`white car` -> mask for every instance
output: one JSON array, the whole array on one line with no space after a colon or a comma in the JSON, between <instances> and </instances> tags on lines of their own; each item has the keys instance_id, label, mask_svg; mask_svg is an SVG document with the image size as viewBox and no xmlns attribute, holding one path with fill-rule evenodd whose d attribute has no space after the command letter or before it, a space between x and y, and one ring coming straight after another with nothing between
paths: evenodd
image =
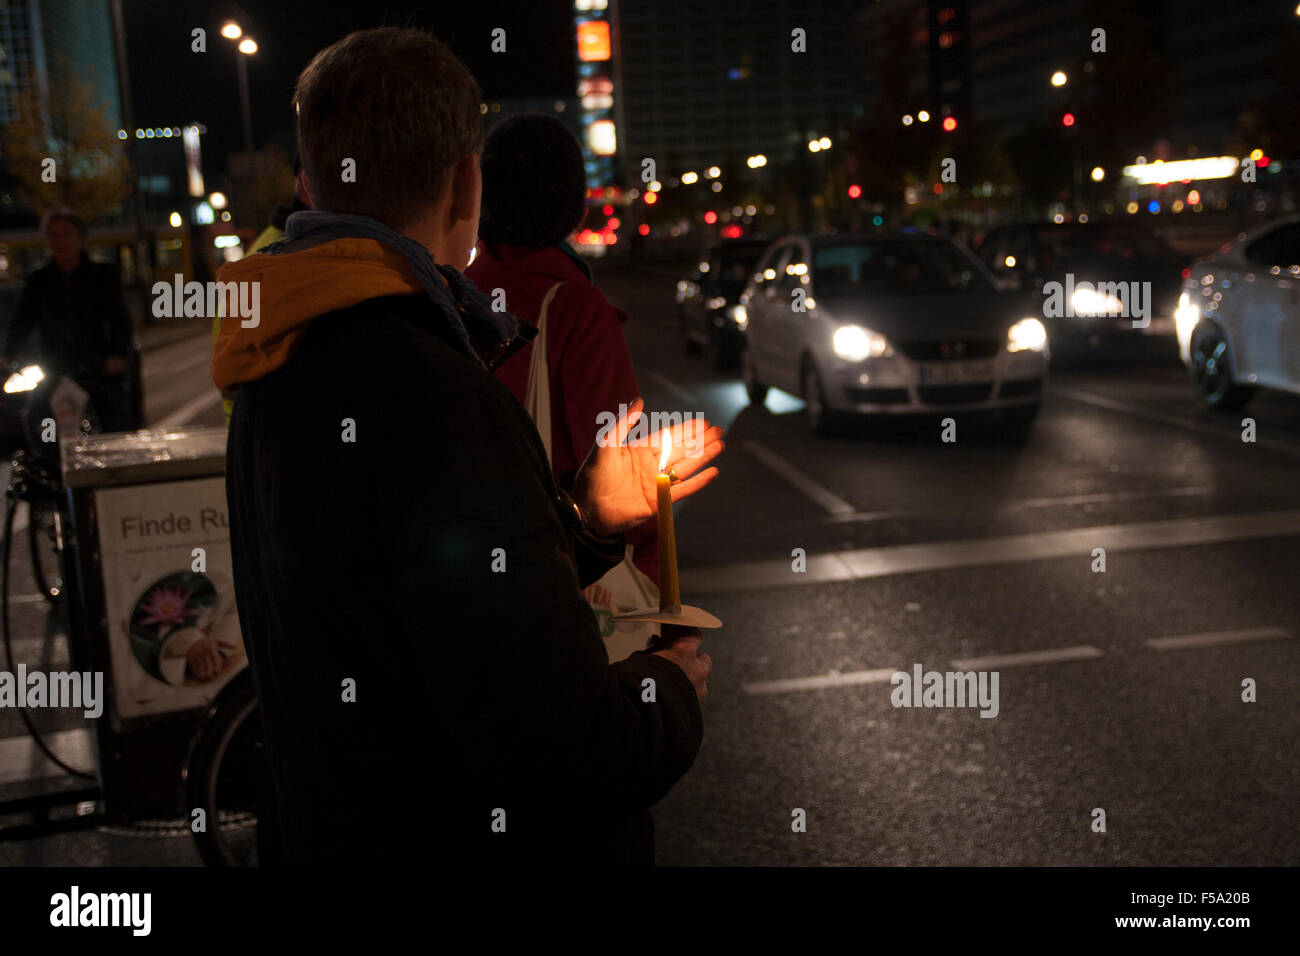
<instances>
[{"instance_id":1,"label":"white car","mask_svg":"<svg viewBox=\"0 0 1300 956\"><path fill-rule=\"evenodd\" d=\"M1260 386L1300 394L1300 216L1292 216L1237 236L1212 255L1195 261L1184 279L1175 320L1181 358L1192 373L1201 399L1212 408L1241 408Z\"/></svg>"},{"instance_id":2,"label":"white car","mask_svg":"<svg viewBox=\"0 0 1300 956\"><path fill-rule=\"evenodd\" d=\"M845 415L892 415L914 413L995 413L1026 435L1039 409L1048 361L1047 333L1032 304L1019 294L1000 291L985 266L956 241L935 232L907 229L862 236L788 236L774 243L765 254L737 307L736 322L747 334L740 365L751 402L762 403L770 385L804 398L807 422L815 433L830 431Z\"/></svg>"}]
</instances>

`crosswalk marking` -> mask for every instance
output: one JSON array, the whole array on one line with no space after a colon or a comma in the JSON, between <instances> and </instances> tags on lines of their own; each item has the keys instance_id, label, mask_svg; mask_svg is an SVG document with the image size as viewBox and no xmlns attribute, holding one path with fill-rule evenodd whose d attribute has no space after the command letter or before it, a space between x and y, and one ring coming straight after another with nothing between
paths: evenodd
<instances>
[{"instance_id":1,"label":"crosswalk marking","mask_svg":"<svg viewBox=\"0 0 1300 956\"><path fill-rule=\"evenodd\" d=\"M1000 537L890 546L809 555L806 572L794 572L789 558L712 567L687 567L682 570L683 587L692 593L703 594L817 584L939 570L1074 557L1088 558L1093 548L1105 548L1108 553L1213 544L1230 541L1300 535L1300 510L1187 518L1059 530Z\"/></svg>"},{"instance_id":2,"label":"crosswalk marking","mask_svg":"<svg viewBox=\"0 0 1300 956\"><path fill-rule=\"evenodd\" d=\"M1289 638L1289 632L1283 629L1273 627L1169 636L1149 639L1145 642L1148 647L1162 651L1251 642Z\"/></svg>"},{"instance_id":3,"label":"crosswalk marking","mask_svg":"<svg viewBox=\"0 0 1300 956\"><path fill-rule=\"evenodd\" d=\"M854 506L829 490L758 441L748 440L743 443L747 450L781 478L811 499L833 516L846 516L856 513Z\"/></svg>"}]
</instances>

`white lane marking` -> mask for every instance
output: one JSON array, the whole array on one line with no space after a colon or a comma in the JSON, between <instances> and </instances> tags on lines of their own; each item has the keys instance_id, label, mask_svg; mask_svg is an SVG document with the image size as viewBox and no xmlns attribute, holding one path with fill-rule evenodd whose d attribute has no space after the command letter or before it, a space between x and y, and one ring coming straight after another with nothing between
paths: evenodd
<instances>
[{"instance_id":1,"label":"white lane marking","mask_svg":"<svg viewBox=\"0 0 1300 956\"><path fill-rule=\"evenodd\" d=\"M64 775L65 771L47 759L28 735L0 739L0 784L12 783ZM88 729L79 728L43 734L43 739L54 754L74 768L93 772L94 762L91 733Z\"/></svg>"},{"instance_id":2,"label":"white lane marking","mask_svg":"<svg viewBox=\"0 0 1300 956\"><path fill-rule=\"evenodd\" d=\"M11 595L9 599L10 604L19 604L40 603L46 600L44 596L38 593L33 594Z\"/></svg>"},{"instance_id":3,"label":"white lane marking","mask_svg":"<svg viewBox=\"0 0 1300 956\"><path fill-rule=\"evenodd\" d=\"M1289 631L1279 628L1255 628L1234 631L1214 632L1171 636L1147 639L1145 643L1150 648L1161 651L1281 639L1290 637Z\"/></svg>"},{"instance_id":4,"label":"white lane marking","mask_svg":"<svg viewBox=\"0 0 1300 956\"><path fill-rule=\"evenodd\" d=\"M1053 387L1050 393L1080 402L1195 432L1214 436L1241 444L1240 433L1211 426L1198 421L1144 408L1140 406L1072 389ZM1257 437L1254 444L1291 456L1300 456L1300 446L1266 437Z\"/></svg>"},{"instance_id":5,"label":"white lane marking","mask_svg":"<svg viewBox=\"0 0 1300 956\"><path fill-rule=\"evenodd\" d=\"M1105 656L1101 650L1092 646L1076 646L1037 651L1002 654L952 660L950 665L957 670L990 670L1007 667L1023 666L1094 659Z\"/></svg>"},{"instance_id":6,"label":"white lane marking","mask_svg":"<svg viewBox=\"0 0 1300 956\"><path fill-rule=\"evenodd\" d=\"M848 579L863 579L911 573L1090 555L1092 548L1103 547L1109 552L1136 551L1211 544L1250 539L1300 535L1300 510L1276 512L1173 519L1158 521L1071 529L992 538L890 546L880 548L831 552L815 563L810 555L806 572L793 573L789 559L684 569L693 594L824 583Z\"/></svg>"},{"instance_id":7,"label":"white lane marking","mask_svg":"<svg viewBox=\"0 0 1300 956\"><path fill-rule=\"evenodd\" d=\"M753 682L742 685L745 692L754 695L759 695L875 683L888 682L894 673L899 672L897 667L844 673L832 672L828 674L809 677Z\"/></svg>"},{"instance_id":8,"label":"white lane marking","mask_svg":"<svg viewBox=\"0 0 1300 956\"><path fill-rule=\"evenodd\" d=\"M1070 647L957 659L949 662L956 671L985 671L1006 668L1099 659L1106 655L1095 646L1081 645ZM844 673L834 672L825 675L753 682L742 685L744 692L755 695L822 689L860 684L888 682L899 669L877 669ZM1147 639L1145 643L1149 648L1161 651L1289 638L1291 633L1281 628L1256 628L1235 631L1215 632Z\"/></svg>"},{"instance_id":9,"label":"white lane marking","mask_svg":"<svg viewBox=\"0 0 1300 956\"><path fill-rule=\"evenodd\" d=\"M221 400L221 393L212 389L194 398L174 411L155 422L152 427L159 428L172 428L188 424L195 418L210 408L219 404Z\"/></svg>"},{"instance_id":10,"label":"white lane marking","mask_svg":"<svg viewBox=\"0 0 1300 956\"><path fill-rule=\"evenodd\" d=\"M157 367L152 363L148 364L146 370L149 375L164 375L177 373L192 368L201 364L210 363L212 358L211 346L205 343L205 347L186 359L161 367Z\"/></svg>"},{"instance_id":11,"label":"white lane marking","mask_svg":"<svg viewBox=\"0 0 1300 956\"><path fill-rule=\"evenodd\" d=\"M856 513L855 507L835 494L756 440L745 440L742 446L776 474L827 511L830 515L847 515Z\"/></svg>"},{"instance_id":12,"label":"white lane marking","mask_svg":"<svg viewBox=\"0 0 1300 956\"><path fill-rule=\"evenodd\" d=\"M13 527L13 531L15 535L21 531L26 531L30 521L30 507L27 502L20 501L16 503ZM0 534L0 541L4 537Z\"/></svg>"},{"instance_id":13,"label":"white lane marking","mask_svg":"<svg viewBox=\"0 0 1300 956\"><path fill-rule=\"evenodd\" d=\"M143 354L143 362L168 363L180 356L187 355L201 342L203 350L211 357L212 342L210 328L180 339L176 339L158 347L150 349Z\"/></svg>"},{"instance_id":14,"label":"white lane marking","mask_svg":"<svg viewBox=\"0 0 1300 956\"><path fill-rule=\"evenodd\" d=\"M994 510L993 515L1029 509L1139 501L1168 497L1192 497L1212 494L1216 489L1210 486L1190 486L1185 487L1122 492L1106 492L1076 495L1029 498L1007 503ZM864 512L812 519L815 523L864 523L893 518L933 516L936 512L932 510Z\"/></svg>"},{"instance_id":15,"label":"white lane marking","mask_svg":"<svg viewBox=\"0 0 1300 956\"><path fill-rule=\"evenodd\" d=\"M680 399L687 402L695 403L697 400L693 393L678 384L657 371L650 371L646 377L654 381Z\"/></svg>"}]
</instances>

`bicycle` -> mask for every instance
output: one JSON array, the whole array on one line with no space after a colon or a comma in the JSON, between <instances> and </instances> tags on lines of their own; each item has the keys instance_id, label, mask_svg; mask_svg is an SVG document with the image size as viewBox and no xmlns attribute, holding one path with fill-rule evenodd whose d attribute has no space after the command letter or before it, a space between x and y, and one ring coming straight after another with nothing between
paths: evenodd
<instances>
[{"instance_id":1,"label":"bicycle","mask_svg":"<svg viewBox=\"0 0 1300 956\"><path fill-rule=\"evenodd\" d=\"M261 860L258 844L258 810L267 805L265 760L256 695L250 672L246 667L232 677L208 707L188 751L181 774L181 784L191 816L189 828L204 864L215 867L256 866ZM53 606L64 596L63 574L66 497L56 459L38 452L46 447L33 432L38 424L25 420L28 448L16 451L12 457L8 495L14 503L23 502L29 506L28 547L38 588ZM84 437L100 431L93 409L85 407L74 424L64 421L60 430L66 435L69 426ZM67 766L50 751L35 728L28 723L28 731L47 756L70 774L93 779L96 775ZM38 368L28 367L13 375L26 377L5 390L10 394L26 391L42 378ZM6 614L4 642L10 669L15 668ZM8 560L4 567L4 607L8 606ZM12 509L7 524L12 532ZM6 543L6 559L11 551Z\"/></svg>"},{"instance_id":2,"label":"bicycle","mask_svg":"<svg viewBox=\"0 0 1300 956\"><path fill-rule=\"evenodd\" d=\"M258 811L269 804L264 747L256 694L249 667L245 667L229 681L209 707L191 750L183 774L187 806L193 811L202 810L203 827L192 831L204 864L213 867L255 866L262 862L259 844Z\"/></svg>"}]
</instances>

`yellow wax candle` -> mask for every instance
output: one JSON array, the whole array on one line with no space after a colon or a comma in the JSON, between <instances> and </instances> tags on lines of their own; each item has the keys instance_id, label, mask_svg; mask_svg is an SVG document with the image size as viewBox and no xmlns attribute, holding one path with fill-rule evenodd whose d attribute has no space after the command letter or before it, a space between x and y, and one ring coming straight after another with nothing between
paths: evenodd
<instances>
[{"instance_id":1,"label":"yellow wax candle","mask_svg":"<svg viewBox=\"0 0 1300 956\"><path fill-rule=\"evenodd\" d=\"M671 480L667 472L667 461L671 448L671 441L665 433L659 473L656 478L657 495L659 588L660 592L660 610L680 610L680 601L671 494Z\"/></svg>"}]
</instances>

